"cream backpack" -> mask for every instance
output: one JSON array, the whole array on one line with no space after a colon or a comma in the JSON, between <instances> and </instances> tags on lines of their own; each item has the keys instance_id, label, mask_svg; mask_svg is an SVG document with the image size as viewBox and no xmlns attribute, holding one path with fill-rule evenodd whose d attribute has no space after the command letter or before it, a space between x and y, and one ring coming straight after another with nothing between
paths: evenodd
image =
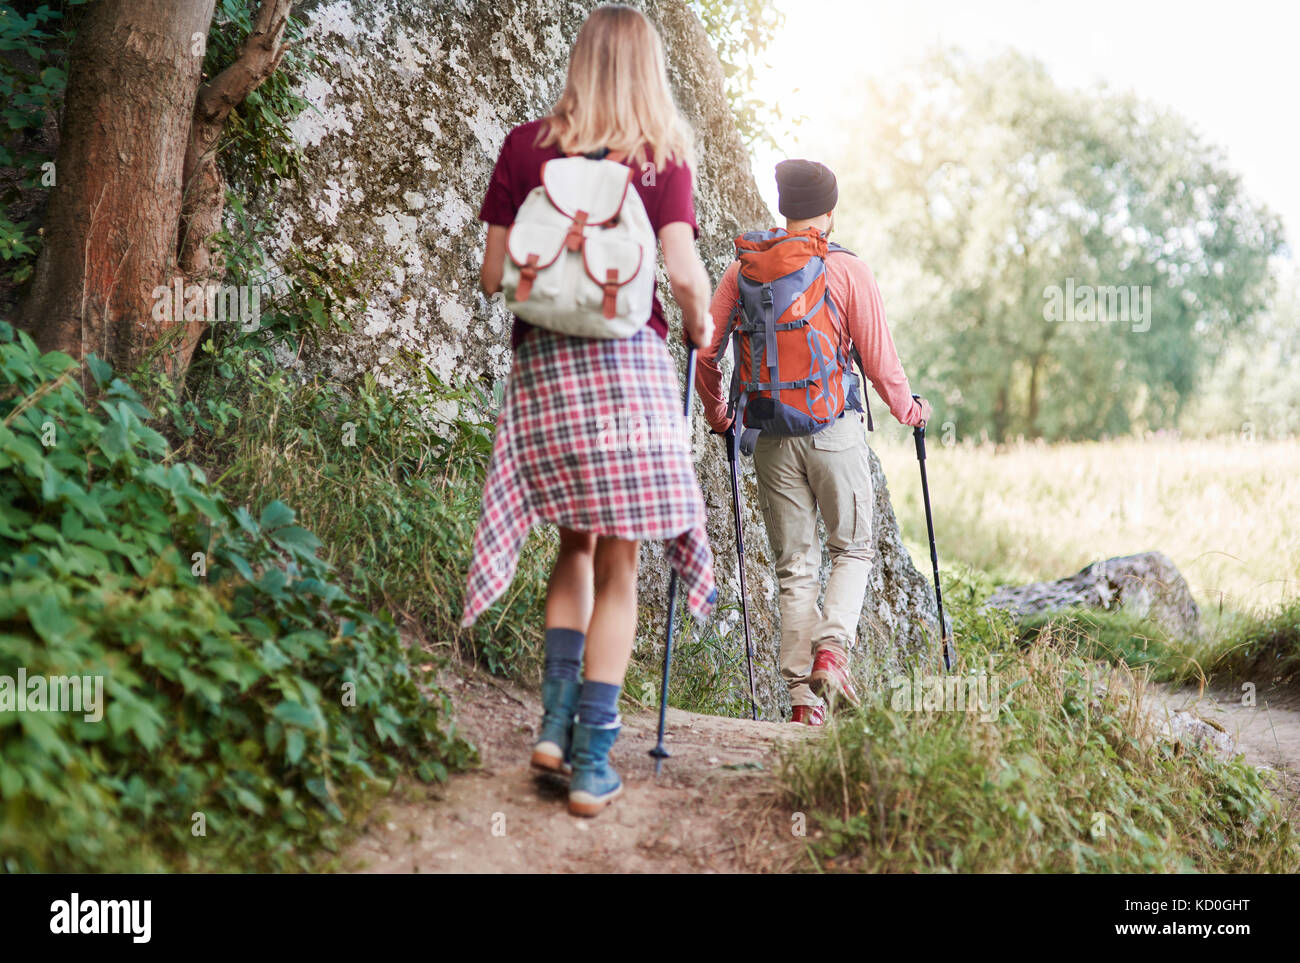
<instances>
[{"instance_id":1,"label":"cream backpack","mask_svg":"<svg viewBox=\"0 0 1300 963\"><path fill-rule=\"evenodd\" d=\"M621 162L621 155L611 154L604 159L575 156L548 160L541 169L542 185L530 191L509 230L502 286L509 310L530 323L559 333L595 339L624 339L636 333L649 321L655 284L656 239L641 198L632 183L633 171Z\"/></svg>"}]
</instances>

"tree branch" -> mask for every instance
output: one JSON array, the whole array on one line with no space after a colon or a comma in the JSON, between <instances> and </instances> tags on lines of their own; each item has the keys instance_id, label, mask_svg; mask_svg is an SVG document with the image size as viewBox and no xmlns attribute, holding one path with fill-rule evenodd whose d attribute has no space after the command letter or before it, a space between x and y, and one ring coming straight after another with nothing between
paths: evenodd
<instances>
[{"instance_id":1,"label":"tree branch","mask_svg":"<svg viewBox=\"0 0 1300 963\"><path fill-rule=\"evenodd\" d=\"M177 240L177 267L181 276L191 283L206 284L219 280L223 271L223 260L211 247L211 237L221 228L224 205L224 179L216 163L215 151L230 113L274 73L289 45L282 42L293 0L261 0L250 32L242 44L235 61L197 91L183 167L182 207ZM185 333L176 355L175 365L183 371L210 319L184 321Z\"/></svg>"},{"instance_id":2,"label":"tree branch","mask_svg":"<svg viewBox=\"0 0 1300 963\"><path fill-rule=\"evenodd\" d=\"M214 78L202 86L198 92L195 115L196 124L210 131L219 132L230 112L275 71L289 44L281 44L293 0L262 0L252 30L242 46L236 60Z\"/></svg>"}]
</instances>

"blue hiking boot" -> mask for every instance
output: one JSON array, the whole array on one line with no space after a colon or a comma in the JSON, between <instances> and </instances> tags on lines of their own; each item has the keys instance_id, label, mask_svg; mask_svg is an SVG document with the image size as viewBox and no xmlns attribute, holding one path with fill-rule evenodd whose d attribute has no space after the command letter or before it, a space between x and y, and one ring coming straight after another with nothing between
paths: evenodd
<instances>
[{"instance_id":1,"label":"blue hiking boot","mask_svg":"<svg viewBox=\"0 0 1300 963\"><path fill-rule=\"evenodd\" d=\"M571 748L574 719L581 689L581 682L561 679L544 679L542 687L543 717L538 739L534 746L530 764L534 769L550 773L567 774L571 769Z\"/></svg>"},{"instance_id":2,"label":"blue hiking boot","mask_svg":"<svg viewBox=\"0 0 1300 963\"><path fill-rule=\"evenodd\" d=\"M595 816L622 793L623 787L619 774L609 765L609 753L621 730L621 717L611 724L600 726L584 724L580 719L576 720L573 729L573 770L569 793L569 810L571 814L587 817Z\"/></svg>"}]
</instances>

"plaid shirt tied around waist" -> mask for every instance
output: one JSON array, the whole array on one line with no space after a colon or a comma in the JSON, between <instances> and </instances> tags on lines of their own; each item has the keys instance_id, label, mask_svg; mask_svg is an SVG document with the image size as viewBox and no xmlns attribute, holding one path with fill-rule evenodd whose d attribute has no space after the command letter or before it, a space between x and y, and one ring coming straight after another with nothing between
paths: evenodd
<instances>
[{"instance_id":1,"label":"plaid shirt tied around waist","mask_svg":"<svg viewBox=\"0 0 1300 963\"><path fill-rule=\"evenodd\" d=\"M691 459L677 373L663 339L645 327L633 337L621 340L582 339L536 329L518 347L499 416L468 578L462 624L468 626L505 591L513 579L522 543L540 520L574 530L628 540L665 540L667 559L684 583L689 610L699 619L707 618L716 600L712 555L705 528L705 508Z\"/></svg>"}]
</instances>

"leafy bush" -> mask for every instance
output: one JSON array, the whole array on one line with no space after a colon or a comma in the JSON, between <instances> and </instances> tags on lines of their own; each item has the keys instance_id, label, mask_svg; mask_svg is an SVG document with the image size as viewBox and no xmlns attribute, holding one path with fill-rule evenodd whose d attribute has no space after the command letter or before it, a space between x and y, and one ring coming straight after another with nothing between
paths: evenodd
<instances>
[{"instance_id":1,"label":"leafy bush","mask_svg":"<svg viewBox=\"0 0 1300 963\"><path fill-rule=\"evenodd\" d=\"M135 392L94 357L82 368L60 353L39 354L29 338L0 325L0 675L101 675L107 705L98 723L64 712L0 711L0 861L7 870L85 871L229 866L250 869L302 868L313 864L302 844L333 846L345 828L343 803L360 790L382 787L407 766L433 781L473 756L446 721L447 699L426 694L393 625L339 588L312 535L283 503L271 500L256 517L221 494L196 465L175 458ZM79 379L93 383L94 404L88 406ZM205 819L207 836L197 836L196 813Z\"/></svg>"},{"instance_id":2,"label":"leafy bush","mask_svg":"<svg viewBox=\"0 0 1300 963\"><path fill-rule=\"evenodd\" d=\"M0 1L0 105L0 172L0 277L19 285L30 277L41 238L31 222L10 220L10 210L24 193L40 186L52 157L38 142L47 117L58 109L66 83L66 55L71 36L64 23L64 9L79 5L86 0L66 0L56 4L43 4L23 15L10 3Z\"/></svg>"},{"instance_id":3,"label":"leafy bush","mask_svg":"<svg viewBox=\"0 0 1300 963\"><path fill-rule=\"evenodd\" d=\"M297 84L309 77L316 54L301 44L307 21L301 11L294 11L288 18L283 39L289 46L276 71L232 110L224 127L218 149L223 173L246 194L253 197L264 188L274 188L279 181L297 175L303 155L293 138L288 124L309 104L296 90ZM217 0L204 51L204 76L213 78L235 61L243 42L249 36L260 4L254 0Z\"/></svg>"}]
</instances>

